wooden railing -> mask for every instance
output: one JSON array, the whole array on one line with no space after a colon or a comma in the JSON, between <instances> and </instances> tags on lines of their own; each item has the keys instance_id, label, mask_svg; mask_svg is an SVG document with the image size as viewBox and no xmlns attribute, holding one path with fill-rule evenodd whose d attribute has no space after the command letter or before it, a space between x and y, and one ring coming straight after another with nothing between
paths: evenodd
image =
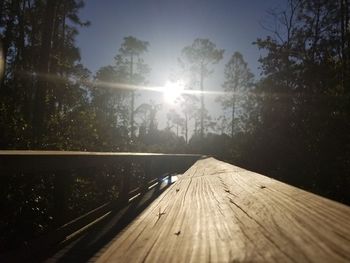
<instances>
[{"instance_id":1,"label":"wooden railing","mask_svg":"<svg viewBox=\"0 0 350 263\"><path fill-rule=\"evenodd\" d=\"M183 154L124 153L82 152L45 151L0 151L0 199L2 212L0 216L0 230L11 227L10 221L22 221L26 224L34 224L31 219L26 217L36 215L45 219L35 222L44 229L35 235L54 230L55 234L48 237L49 243L58 242L73 232L89 224L109 211L127 202L132 197L146 192L151 185L155 185L174 173L183 173L196 161L201 158L201 155ZM22 228L21 224L11 226L13 227ZM0 253L4 248L0 241ZM29 237L23 236L24 241ZM1 240L7 240L3 236ZM27 213L22 211L31 211Z\"/></svg>"},{"instance_id":2,"label":"wooden railing","mask_svg":"<svg viewBox=\"0 0 350 263\"><path fill-rule=\"evenodd\" d=\"M292 262L350 262L350 207L321 197L256 173L210 158L206 158L198 161L145 210L139 217L102 249L88 256L95 256L98 263L119 262ZM159 211L159 215L155 217L155 211ZM65 256L64 260L69 261Z\"/></svg>"},{"instance_id":3,"label":"wooden railing","mask_svg":"<svg viewBox=\"0 0 350 263\"><path fill-rule=\"evenodd\" d=\"M56 230L54 235L38 240L42 250L45 244L58 241L71 232L101 217L115 207L116 203L112 201L106 203L76 219L69 221L69 214L75 190L68 186L74 182L85 186L84 190L89 189L89 180L99 184L105 180L108 184L99 189L105 188L108 198L112 192L112 200L125 204L133 194L145 192L151 183L164 180L164 173L183 172L195 161L200 159L146 209L119 234L108 235L108 239L100 238L101 244L95 247L88 246L99 239L95 234L87 235L80 243L85 243L84 250L77 246L68 253L57 253L52 257L53 261L68 262L82 261L94 258L99 262L243 262L350 262L350 207L321 197L253 172L210 158L202 158L197 155L179 155L112 153L40 152L0 152L0 187L7 184L13 186L15 182L37 177L43 179L50 177L52 181L52 191L50 181L41 184L47 186L46 190L53 193L52 201L57 203L53 210L58 209L66 214L65 220L70 222L63 224ZM6 194L22 190L29 194L33 189L39 192L43 190L34 186L39 180L26 181L29 186L25 191L19 186L6 193L0 188L0 203L4 198L12 205L12 197ZM99 237L108 232L111 221L107 221L94 229ZM8 260L12 255L4 257L0 254L0 262L14 262ZM4 213L0 213L0 224L4 222ZM25 262L25 257L17 257L18 261ZM27 246L25 251L32 251L32 247ZM39 202L34 198L26 201Z\"/></svg>"}]
</instances>

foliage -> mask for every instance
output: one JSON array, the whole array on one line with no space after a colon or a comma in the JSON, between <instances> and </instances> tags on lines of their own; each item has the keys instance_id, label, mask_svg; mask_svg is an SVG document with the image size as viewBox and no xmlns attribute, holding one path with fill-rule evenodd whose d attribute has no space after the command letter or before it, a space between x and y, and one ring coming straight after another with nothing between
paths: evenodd
<instances>
[{"instance_id":1,"label":"foliage","mask_svg":"<svg viewBox=\"0 0 350 263\"><path fill-rule=\"evenodd\" d=\"M272 28L271 35L263 39L258 39L255 44L261 49L265 50L265 55L260 60L263 76L257 86L256 94L259 94L260 120L257 126L254 140L255 152L260 157L259 161L250 165L261 171L286 181L322 194L345 201L350 199L348 194L345 194L345 188L349 186L349 181L345 175L349 174L350 168L348 160L349 154L349 84L345 81L349 76L348 64L349 42L349 35L345 29L348 24L348 1L302 1L290 0L287 10L272 13L272 17L277 21L279 30Z\"/></svg>"},{"instance_id":2,"label":"foliage","mask_svg":"<svg viewBox=\"0 0 350 263\"><path fill-rule=\"evenodd\" d=\"M219 96L218 100L221 104L224 110L231 109L231 137L233 137L236 128L235 125L236 120L235 120L237 108L239 109L243 107L245 102L250 99L249 94L253 85L253 79L254 75L250 71L241 53L235 52L232 56L227 64L226 64L224 73L225 75L225 81L223 86L226 95Z\"/></svg>"},{"instance_id":3,"label":"foliage","mask_svg":"<svg viewBox=\"0 0 350 263\"><path fill-rule=\"evenodd\" d=\"M1 1L0 36L3 41L3 51L6 64L5 76L1 83L0 96L0 129L2 133L0 140L0 146L3 150L7 148L54 149L72 149L83 148L84 145L79 144L80 133L67 133L86 128L87 134L89 129L89 120L83 118L88 115L88 93L84 81L88 78L89 72L79 63L80 57L78 48L74 45L74 39L77 34L77 27L87 26L88 22L81 21L78 16L78 12L84 5L83 1L66 0L62 1L47 1L45 5L42 1L34 0L28 1L21 0L17 1ZM83 117L78 120L74 118L78 116ZM81 120L81 124L77 123Z\"/></svg>"},{"instance_id":4,"label":"foliage","mask_svg":"<svg viewBox=\"0 0 350 263\"><path fill-rule=\"evenodd\" d=\"M105 66L98 70L95 76L95 84L91 90L91 107L94 119L92 123L95 135L94 142L92 146L95 150L104 151L122 151L127 149L128 133L129 107L128 92L115 86L119 81L121 77L113 66Z\"/></svg>"},{"instance_id":5,"label":"foliage","mask_svg":"<svg viewBox=\"0 0 350 263\"><path fill-rule=\"evenodd\" d=\"M162 106L153 102L135 105L136 87L147 83L147 76L151 69L142 58L148 50L149 43L130 36L124 38L112 65L101 67L93 76L80 62L80 52L74 41L80 28L90 24L78 18L85 1L75 0L48 1L32 0L0 1L0 34L6 66L0 84L0 149L33 149L99 151L132 151L178 153L201 153L211 155L349 204L350 170L350 67L349 0L332 1L320 0L289 0L287 10L275 10L270 12L272 23L264 26L269 32L266 37L258 38L254 44L263 51L260 60L261 77L255 84L248 66L239 52L234 53L225 67L224 94L220 100L224 110L230 110L230 118L223 114L214 121L204 104L204 82L212 71L212 67L222 59L224 51L208 39L195 39L191 45L184 47L179 60L183 70L190 75L190 89L201 92L199 98L195 95L182 94L179 110L168 112L168 127L159 131L157 115ZM3 214L0 219L1 246L11 246L52 228L54 180L55 174L25 174L19 173L1 177L0 189ZM96 171L72 171L71 178L70 214L75 217L118 195L118 175L124 171L123 167L116 165L112 172L107 169ZM135 185L142 179L140 174L135 180ZM195 125L191 133L191 121Z\"/></svg>"},{"instance_id":6,"label":"foliage","mask_svg":"<svg viewBox=\"0 0 350 263\"><path fill-rule=\"evenodd\" d=\"M222 49L217 49L215 44L208 39L203 39L199 38L195 39L192 45L184 47L182 50L181 58L179 60L181 66L191 72L192 78L197 80L199 84L199 90L201 91L200 98L201 103L200 110L200 135L203 140L204 135L205 123L204 125L205 117L204 92L204 79L213 72L210 68L211 65L216 64L223 58L224 50Z\"/></svg>"},{"instance_id":7,"label":"foliage","mask_svg":"<svg viewBox=\"0 0 350 263\"><path fill-rule=\"evenodd\" d=\"M140 40L132 36L124 37L124 40L115 59L116 64L116 68L122 78L122 83L126 83L132 85L141 85L145 84L146 76L150 70L149 66L145 64L141 56L147 51L149 44L148 42ZM130 93L130 133L131 142L133 142L135 134L135 122L134 118L135 112L135 91L132 89Z\"/></svg>"}]
</instances>

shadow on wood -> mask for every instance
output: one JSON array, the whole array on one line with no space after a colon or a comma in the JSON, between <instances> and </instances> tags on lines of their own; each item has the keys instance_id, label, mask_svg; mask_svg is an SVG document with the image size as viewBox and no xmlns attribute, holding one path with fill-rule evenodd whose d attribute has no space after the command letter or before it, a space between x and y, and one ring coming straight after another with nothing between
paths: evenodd
<instances>
[{"instance_id":1,"label":"shadow on wood","mask_svg":"<svg viewBox=\"0 0 350 263\"><path fill-rule=\"evenodd\" d=\"M99 222L85 233L79 235L63 245L61 245L59 249L55 251L51 251L51 255L46 255L47 259L43 262L86 262L90 260L94 260L105 248L124 228L128 224L138 215L171 184L165 179L162 185L158 184L143 195L139 195L131 200L130 203L111 212Z\"/></svg>"}]
</instances>

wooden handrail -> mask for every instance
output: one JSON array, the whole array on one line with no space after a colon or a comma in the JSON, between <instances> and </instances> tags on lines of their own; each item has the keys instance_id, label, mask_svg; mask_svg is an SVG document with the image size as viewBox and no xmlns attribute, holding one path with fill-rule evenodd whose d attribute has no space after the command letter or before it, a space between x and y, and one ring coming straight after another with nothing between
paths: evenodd
<instances>
[{"instance_id":1,"label":"wooden handrail","mask_svg":"<svg viewBox=\"0 0 350 263\"><path fill-rule=\"evenodd\" d=\"M44 151L10 150L0 150L0 177L4 178L16 173L32 175L37 173L54 175L54 195L53 199L55 210L54 218L57 231L53 238L51 233L49 239L56 242L64 236L79 229L83 225L89 224L89 223L115 207L120 207L120 203L127 203L130 197L131 185L130 178L134 162L143 166L143 179L137 189L138 193L133 190L133 194L138 194L147 191L150 184L163 180L165 173L170 174L175 172L182 173L203 156L196 154L172 154L150 153L137 153L121 152L117 153L109 152L87 152L65 151ZM118 177L121 187L118 200L113 200L90 212L62 227L64 224L68 223L66 214L68 205L70 177L72 172L91 168L100 169L108 169L112 171L117 167L123 165L123 173Z\"/></svg>"},{"instance_id":2,"label":"wooden handrail","mask_svg":"<svg viewBox=\"0 0 350 263\"><path fill-rule=\"evenodd\" d=\"M100 166L104 164L109 166L117 161L128 161L155 160L171 158L174 161L195 161L203 157L203 155L195 154L173 154L151 153L113 152L92 152L70 151L41 151L19 150L0 150L0 171L5 172L6 170L37 171L44 171L56 169L61 170L76 168L84 168ZM6 174L0 173L0 176Z\"/></svg>"},{"instance_id":3,"label":"wooden handrail","mask_svg":"<svg viewBox=\"0 0 350 263\"><path fill-rule=\"evenodd\" d=\"M141 215L109 243L95 254L99 263L116 262L318 262L350 262L350 207L324 198L256 173L210 158L198 161L145 210Z\"/></svg>"}]
</instances>

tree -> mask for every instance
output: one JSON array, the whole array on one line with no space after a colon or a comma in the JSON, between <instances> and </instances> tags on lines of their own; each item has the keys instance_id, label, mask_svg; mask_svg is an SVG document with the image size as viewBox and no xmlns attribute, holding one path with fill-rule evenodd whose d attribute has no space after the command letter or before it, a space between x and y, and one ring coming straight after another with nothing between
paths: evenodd
<instances>
[{"instance_id":1,"label":"tree","mask_svg":"<svg viewBox=\"0 0 350 263\"><path fill-rule=\"evenodd\" d=\"M182 96L182 100L180 104L181 110L184 117L184 128L185 138L185 142L188 143L189 137L189 124L192 119L194 119L195 115L195 114L198 110L196 104L197 99L194 95L188 94L183 94Z\"/></svg>"},{"instance_id":2,"label":"tree","mask_svg":"<svg viewBox=\"0 0 350 263\"><path fill-rule=\"evenodd\" d=\"M173 127L175 127L176 132L176 136L179 137L179 131L180 129L183 130L185 122L183 118L180 115L180 114L173 109L172 109L167 113L168 127L170 129ZM170 121L172 124L172 126L169 126Z\"/></svg>"},{"instance_id":3,"label":"tree","mask_svg":"<svg viewBox=\"0 0 350 263\"><path fill-rule=\"evenodd\" d=\"M138 116L140 120L139 125L140 128L143 127L145 133L150 134L155 133L153 132L157 130L158 123L157 122L156 116L157 112L161 109L162 105L160 104L156 104L152 101L149 102L151 103L142 103L135 111L135 112Z\"/></svg>"},{"instance_id":4,"label":"tree","mask_svg":"<svg viewBox=\"0 0 350 263\"><path fill-rule=\"evenodd\" d=\"M54 23L54 13L58 3L53 0L48 0L46 4L45 11L45 17L43 21L43 28L41 34L42 41L41 44L39 58L39 66L38 70L40 75L38 84L37 85L37 90L35 94L35 104L33 119L33 130L34 140L38 141L43 134L43 124L48 120L45 120L45 116L43 115L46 111L45 102L45 98L48 87L48 82L45 76L50 73L49 63L50 61L50 56L52 48L52 38L53 36L52 31Z\"/></svg>"},{"instance_id":5,"label":"tree","mask_svg":"<svg viewBox=\"0 0 350 263\"><path fill-rule=\"evenodd\" d=\"M80 10L84 5L84 1L78 0L62 0L58 1L50 0L1 0L0 5L0 38L3 45L3 59L6 63L5 75L0 84L0 149L22 149L79 150L91 150L93 130L92 126L93 114L89 106L91 97L89 81L90 73L80 62L80 53L75 41L80 28L89 24L80 20L79 15ZM5 234L1 233L1 245L6 244L18 245L39 235L50 229L52 225L52 214L49 207L52 200L52 188L57 172L49 171L44 176L34 176L27 180L23 177L23 173L13 173L8 175L12 179L5 184L1 183L1 195L0 199L16 209L4 211L7 216L1 218L1 229L6 229ZM22 215L14 220L10 219L16 215L20 210ZM20 189L20 191L14 191L10 189Z\"/></svg>"},{"instance_id":6,"label":"tree","mask_svg":"<svg viewBox=\"0 0 350 263\"><path fill-rule=\"evenodd\" d=\"M181 57L179 60L182 67L187 69L194 75L193 77L198 80L199 78L199 87L201 92L200 97L201 104L200 125L200 135L203 140L204 133L204 119L205 115L204 94L204 81L206 77L212 73L210 66L219 62L223 57L224 49L217 49L215 44L208 39L199 39L195 39L192 45L184 47L182 50Z\"/></svg>"},{"instance_id":7,"label":"tree","mask_svg":"<svg viewBox=\"0 0 350 263\"><path fill-rule=\"evenodd\" d=\"M96 131L95 143L94 147L99 150L108 151L115 151L126 150L126 142L128 139L127 125L129 120L128 115L129 105L128 96L128 92L115 86L119 81L119 74L116 72L115 67L109 65L100 68L96 73L94 79L94 85L91 91L91 105L95 118L93 124Z\"/></svg>"},{"instance_id":8,"label":"tree","mask_svg":"<svg viewBox=\"0 0 350 263\"><path fill-rule=\"evenodd\" d=\"M216 120L217 125L216 128L217 132L221 135L226 134L226 132L228 129L229 123L225 115L223 115L219 116Z\"/></svg>"},{"instance_id":9,"label":"tree","mask_svg":"<svg viewBox=\"0 0 350 263\"><path fill-rule=\"evenodd\" d=\"M224 110L229 109L231 110L231 136L233 139L235 124L235 112L237 106L242 106L244 98L246 98L250 88L252 87L254 74L253 76L247 64L244 60L242 54L236 51L232 56L227 64L226 64L224 73L225 75L225 81L223 85L224 90L226 94L218 98ZM238 105L236 104L238 100Z\"/></svg>"},{"instance_id":10,"label":"tree","mask_svg":"<svg viewBox=\"0 0 350 263\"><path fill-rule=\"evenodd\" d=\"M124 76L124 81L131 85L137 85L144 84L145 80L145 75L149 72L149 68L143 61L141 57L147 51L149 44L148 42L140 40L132 36L124 37L124 40L119 50L119 54L115 58L117 70ZM133 142L135 130L135 123L134 119L135 109L135 90L132 89L131 92L130 116L130 133L131 139Z\"/></svg>"},{"instance_id":11,"label":"tree","mask_svg":"<svg viewBox=\"0 0 350 263\"><path fill-rule=\"evenodd\" d=\"M260 153L260 166L269 171L271 175L278 176L287 181L320 193L328 192L329 195L346 197L345 190L335 191L339 186L348 184L342 175L347 174L350 170L348 159L350 155L349 121L350 117L348 75L349 33L346 32L349 9L348 0L332 1L325 1L313 0L307 1L289 0L287 10L271 13L277 27L268 28L271 34L265 38L256 40L256 45L266 53L260 59L263 76L257 85L256 92L259 96L260 112L258 127L255 134L255 153ZM266 148L269 148L269 154L266 154Z\"/></svg>"},{"instance_id":12,"label":"tree","mask_svg":"<svg viewBox=\"0 0 350 263\"><path fill-rule=\"evenodd\" d=\"M6 62L5 76L2 81L0 93L0 107L1 129L5 134L0 143L3 148L11 147L26 148L45 148L50 147L51 149L63 147L58 141L57 136L61 136L58 121L67 119L73 111L83 109L76 106L88 103L87 94L87 88L85 84L77 84L78 80L86 79L88 72L79 62L80 58L79 50L75 45L75 38L78 33L78 27L87 26L89 22L84 22L79 19L78 12L84 5L84 1L78 0L46 1L30 0L18 0L16 1L1 1L0 36L3 41L4 58Z\"/></svg>"}]
</instances>

